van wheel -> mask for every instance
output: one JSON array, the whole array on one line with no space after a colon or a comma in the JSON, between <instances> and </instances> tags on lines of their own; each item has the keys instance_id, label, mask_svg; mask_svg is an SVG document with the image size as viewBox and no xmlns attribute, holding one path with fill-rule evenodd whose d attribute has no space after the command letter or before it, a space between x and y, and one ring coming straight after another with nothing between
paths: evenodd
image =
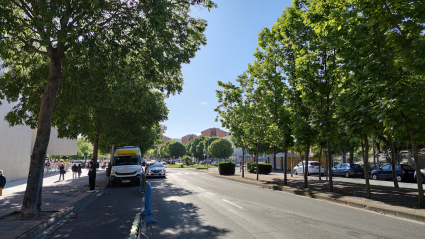
<instances>
[{"instance_id":1,"label":"van wheel","mask_svg":"<svg viewBox=\"0 0 425 239\"><path fill-rule=\"evenodd\" d=\"M297 175L297 171L295 169L293 173L295 175Z\"/></svg>"},{"instance_id":2,"label":"van wheel","mask_svg":"<svg viewBox=\"0 0 425 239\"><path fill-rule=\"evenodd\" d=\"M401 182L402 180L401 176L399 175L398 174L396 178L398 182Z\"/></svg>"}]
</instances>

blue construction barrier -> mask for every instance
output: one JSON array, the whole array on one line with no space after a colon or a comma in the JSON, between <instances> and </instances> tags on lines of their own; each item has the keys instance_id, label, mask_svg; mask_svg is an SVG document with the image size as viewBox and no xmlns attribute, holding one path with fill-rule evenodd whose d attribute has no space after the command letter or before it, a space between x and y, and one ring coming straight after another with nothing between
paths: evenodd
<instances>
[{"instance_id":1,"label":"blue construction barrier","mask_svg":"<svg viewBox=\"0 0 425 239\"><path fill-rule=\"evenodd\" d=\"M141 216L143 214L147 214L147 218L145 220L141 221L141 223L150 222L158 223L156 222L159 222L154 219L150 216L154 214L151 211L151 184L148 182L146 182L145 193L145 207L144 211L141 212Z\"/></svg>"}]
</instances>

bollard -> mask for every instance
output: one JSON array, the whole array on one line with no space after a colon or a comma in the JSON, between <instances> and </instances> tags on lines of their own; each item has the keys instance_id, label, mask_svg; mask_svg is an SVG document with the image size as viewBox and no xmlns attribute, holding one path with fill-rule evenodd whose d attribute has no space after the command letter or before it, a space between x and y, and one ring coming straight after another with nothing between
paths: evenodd
<instances>
[{"instance_id":1,"label":"bollard","mask_svg":"<svg viewBox=\"0 0 425 239\"><path fill-rule=\"evenodd\" d=\"M140 223L150 222L154 222L156 223L159 222L154 219L150 216L154 214L151 211L151 184L148 182L146 182L145 193L145 209L142 213L141 211L141 215L143 214L147 214L147 218Z\"/></svg>"}]
</instances>

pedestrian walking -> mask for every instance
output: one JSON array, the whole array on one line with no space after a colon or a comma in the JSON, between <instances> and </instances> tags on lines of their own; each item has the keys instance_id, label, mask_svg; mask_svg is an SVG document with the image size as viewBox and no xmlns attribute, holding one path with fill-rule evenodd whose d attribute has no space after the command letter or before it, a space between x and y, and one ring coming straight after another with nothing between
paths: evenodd
<instances>
[{"instance_id":1,"label":"pedestrian walking","mask_svg":"<svg viewBox=\"0 0 425 239\"><path fill-rule=\"evenodd\" d=\"M91 158L91 162L89 166L89 173L88 171L89 180L90 190L87 192L93 192L95 191L95 187L96 171L96 165L93 158L92 160Z\"/></svg>"},{"instance_id":2,"label":"pedestrian walking","mask_svg":"<svg viewBox=\"0 0 425 239\"><path fill-rule=\"evenodd\" d=\"M241 159L239 163L240 167L240 172L241 172L243 165L242 166L242 161Z\"/></svg>"},{"instance_id":3,"label":"pedestrian walking","mask_svg":"<svg viewBox=\"0 0 425 239\"><path fill-rule=\"evenodd\" d=\"M82 171L82 167L80 163L77 167L78 178L80 178Z\"/></svg>"},{"instance_id":4,"label":"pedestrian walking","mask_svg":"<svg viewBox=\"0 0 425 239\"><path fill-rule=\"evenodd\" d=\"M78 168L76 164L75 163L72 167L73 177L73 179L77 179Z\"/></svg>"},{"instance_id":5,"label":"pedestrian walking","mask_svg":"<svg viewBox=\"0 0 425 239\"><path fill-rule=\"evenodd\" d=\"M6 183L6 179L3 174L3 170L0 170L0 196L2 196L2 189L5 187Z\"/></svg>"},{"instance_id":6,"label":"pedestrian walking","mask_svg":"<svg viewBox=\"0 0 425 239\"><path fill-rule=\"evenodd\" d=\"M60 165L59 172L60 170L59 174L60 172L59 180L60 182L61 176L63 181L64 179L64 175L66 172L65 173L65 168L63 164L63 163Z\"/></svg>"}]
</instances>

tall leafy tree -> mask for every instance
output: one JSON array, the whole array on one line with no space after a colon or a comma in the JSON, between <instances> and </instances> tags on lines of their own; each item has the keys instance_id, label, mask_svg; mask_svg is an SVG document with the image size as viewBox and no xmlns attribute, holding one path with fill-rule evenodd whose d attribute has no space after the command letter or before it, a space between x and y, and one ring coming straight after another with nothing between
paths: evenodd
<instances>
[{"instance_id":1,"label":"tall leafy tree","mask_svg":"<svg viewBox=\"0 0 425 239\"><path fill-rule=\"evenodd\" d=\"M41 209L41 194L44 160L49 141L54 106L56 97L60 90L64 59L80 54L81 45L91 45L90 39L99 38L110 44L123 46L123 53L128 53L128 49L139 49L131 54L134 58L134 62L145 62L149 68L134 64L133 70L144 76L149 75L153 71L162 72L163 68L175 68L174 76L179 75L180 63L188 63L190 59L199 48L199 44L205 44L205 38L202 33L205 29L206 24L204 20L191 18L188 14L191 5L200 5L210 8L216 6L211 0L185 0L181 1L165 0L143 2L133 1L80 1L76 2L66 1L39 1L35 2L6 0L0 3L0 26L1 32L0 56L6 64L19 62L33 53L48 57L49 67L49 77L43 81L32 82L35 84L44 85L39 108L36 139L31 159L29 177L20 215L24 218L37 218ZM161 89L174 88L174 85L165 86L151 77L152 84L160 83ZM151 46L163 45L155 49L155 53L150 52ZM160 64L168 60L168 64Z\"/></svg>"},{"instance_id":2,"label":"tall leafy tree","mask_svg":"<svg viewBox=\"0 0 425 239\"><path fill-rule=\"evenodd\" d=\"M233 150L232 143L226 139L222 138L220 138L216 140L208 147L208 150L211 154L214 157L224 159L229 157L233 154Z\"/></svg>"}]
</instances>

